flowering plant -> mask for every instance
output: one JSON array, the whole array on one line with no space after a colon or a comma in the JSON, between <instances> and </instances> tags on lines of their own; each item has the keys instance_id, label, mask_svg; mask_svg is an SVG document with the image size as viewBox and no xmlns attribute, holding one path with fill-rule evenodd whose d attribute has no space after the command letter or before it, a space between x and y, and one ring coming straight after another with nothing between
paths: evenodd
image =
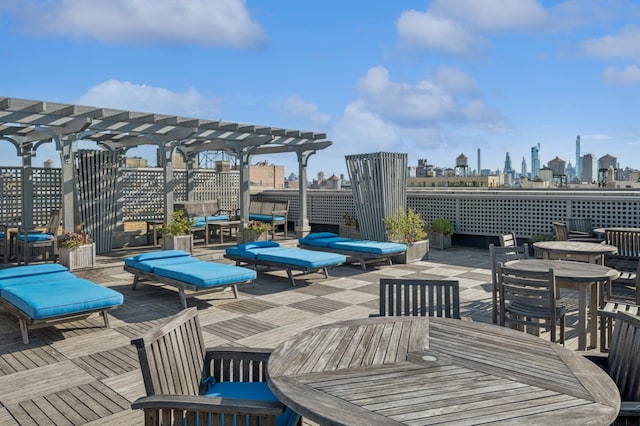
<instances>
[{"instance_id":1,"label":"flowering plant","mask_svg":"<svg viewBox=\"0 0 640 426\"><path fill-rule=\"evenodd\" d=\"M91 242L90 237L85 233L68 232L63 235L60 239L59 243L61 247L68 248L77 248L83 245Z\"/></svg>"},{"instance_id":2,"label":"flowering plant","mask_svg":"<svg viewBox=\"0 0 640 426\"><path fill-rule=\"evenodd\" d=\"M258 234L262 234L271 231L271 225L267 223L258 221L251 220L251 221L244 223L243 229L244 227L244 229L256 232Z\"/></svg>"}]
</instances>

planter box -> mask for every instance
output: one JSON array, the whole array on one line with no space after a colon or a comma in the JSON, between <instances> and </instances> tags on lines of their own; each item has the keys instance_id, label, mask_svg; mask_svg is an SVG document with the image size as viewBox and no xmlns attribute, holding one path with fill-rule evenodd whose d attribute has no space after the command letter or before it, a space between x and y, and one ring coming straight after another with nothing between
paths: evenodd
<instances>
[{"instance_id":1,"label":"planter box","mask_svg":"<svg viewBox=\"0 0 640 426\"><path fill-rule=\"evenodd\" d=\"M183 235L179 236L162 236L162 246L164 250L181 250L191 254L193 253L193 240L192 235Z\"/></svg>"},{"instance_id":2,"label":"planter box","mask_svg":"<svg viewBox=\"0 0 640 426\"><path fill-rule=\"evenodd\" d=\"M418 241L412 244L407 244L407 249L405 253L392 257L392 263L405 264L422 260L427 260L430 244L429 240L421 240L423 241Z\"/></svg>"},{"instance_id":3,"label":"planter box","mask_svg":"<svg viewBox=\"0 0 640 426\"><path fill-rule=\"evenodd\" d=\"M436 249L446 249L451 248L451 234L445 234L438 232L430 232L429 235L430 247Z\"/></svg>"},{"instance_id":4,"label":"planter box","mask_svg":"<svg viewBox=\"0 0 640 426\"><path fill-rule=\"evenodd\" d=\"M59 247L59 263L72 270L83 268L91 268L95 266L95 260L96 256L95 251L95 243L89 243L76 248L71 248Z\"/></svg>"},{"instance_id":5,"label":"planter box","mask_svg":"<svg viewBox=\"0 0 640 426\"><path fill-rule=\"evenodd\" d=\"M245 229L240 228L237 233L237 243L240 244L249 242L260 241L266 241L267 239L268 233L264 233L258 234L256 231Z\"/></svg>"},{"instance_id":6,"label":"planter box","mask_svg":"<svg viewBox=\"0 0 640 426\"><path fill-rule=\"evenodd\" d=\"M355 226L341 225L339 227L339 235L342 237L357 239L361 239L361 234L359 230Z\"/></svg>"}]
</instances>

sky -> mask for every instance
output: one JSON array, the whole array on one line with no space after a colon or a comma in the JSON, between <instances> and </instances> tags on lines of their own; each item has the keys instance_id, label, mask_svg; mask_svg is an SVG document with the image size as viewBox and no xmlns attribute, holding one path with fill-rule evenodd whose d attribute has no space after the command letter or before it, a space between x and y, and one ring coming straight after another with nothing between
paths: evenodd
<instances>
[{"instance_id":1,"label":"sky","mask_svg":"<svg viewBox=\"0 0 640 426\"><path fill-rule=\"evenodd\" d=\"M314 179L318 172L348 176L344 155L374 152L407 152L410 167L422 159L441 167L455 167L456 156L467 155L470 169L477 169L480 148L482 169L503 170L507 151L517 172L524 158L530 171L532 146L539 144L542 165L557 157L576 165L576 135L581 135L581 154L615 155L622 167L640 168L640 0L579 0L557 1L515 0L349 1L325 0L0 0L0 96L158 113L326 133L333 146L310 157L307 178ZM252 159L285 166L285 175L299 173L294 153ZM34 167L49 159L60 162L52 143L39 147ZM0 141L4 165L20 165L9 142ZM141 147L127 153L149 158L151 166L156 164L151 147Z\"/></svg>"}]
</instances>

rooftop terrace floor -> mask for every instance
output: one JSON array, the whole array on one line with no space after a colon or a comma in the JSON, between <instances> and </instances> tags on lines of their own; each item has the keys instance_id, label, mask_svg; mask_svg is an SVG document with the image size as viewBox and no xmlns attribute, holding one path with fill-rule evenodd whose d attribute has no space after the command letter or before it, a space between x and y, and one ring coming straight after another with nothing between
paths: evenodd
<instances>
[{"instance_id":1,"label":"rooftop terrace floor","mask_svg":"<svg viewBox=\"0 0 640 426\"><path fill-rule=\"evenodd\" d=\"M124 305L110 312L111 329L102 328L102 319L96 314L85 320L32 331L29 345L22 344L17 323L13 317L0 311L0 425L67 424L126 425L143 423L143 412L130 410L130 403L145 393L136 353L129 340L182 309L177 293L171 288L141 283L134 292L131 288L133 276L122 270L122 261L131 251L119 251L107 256L99 256L97 268L75 273L121 292L124 296ZM296 277L297 287L292 287L284 271L261 272L254 282L239 286L239 299L234 299L231 291L202 294L187 299L189 306L197 306L207 346L224 345L275 348L279 343L303 330L335 321L367 317L378 310L378 283L380 278L453 279L460 281L462 315L481 322L491 322L491 281L488 249L454 247L446 251L430 250L429 260L406 265L370 266L365 273L357 266L340 266L330 270L328 280L321 273ZM196 247L196 255L208 260L222 259L223 246ZM567 347L574 349L578 346L575 333L576 315L567 315Z\"/></svg>"}]
</instances>

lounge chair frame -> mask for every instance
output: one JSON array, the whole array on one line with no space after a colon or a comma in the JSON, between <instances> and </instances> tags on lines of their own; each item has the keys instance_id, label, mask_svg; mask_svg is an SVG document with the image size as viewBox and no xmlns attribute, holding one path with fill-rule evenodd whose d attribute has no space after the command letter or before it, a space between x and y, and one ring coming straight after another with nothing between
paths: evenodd
<instances>
[{"instance_id":1,"label":"lounge chair frame","mask_svg":"<svg viewBox=\"0 0 640 426\"><path fill-rule=\"evenodd\" d=\"M201 287L190 284L186 282L163 276L150 272L142 271L142 270L125 265L124 270L134 275L132 289L135 290L139 282L143 280L146 280L171 286L177 288L178 290L180 302L185 309L187 308L186 295L185 291L188 290L200 294L208 293L231 287L235 298L238 298L238 294L237 285L251 282L251 280L244 280L226 284L221 284L209 287Z\"/></svg>"}]
</instances>

